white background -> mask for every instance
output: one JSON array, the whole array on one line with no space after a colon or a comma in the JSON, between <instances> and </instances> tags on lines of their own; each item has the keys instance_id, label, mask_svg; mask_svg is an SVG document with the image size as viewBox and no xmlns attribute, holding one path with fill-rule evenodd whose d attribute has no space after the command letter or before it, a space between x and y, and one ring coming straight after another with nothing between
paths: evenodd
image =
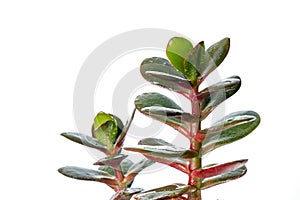
<instances>
[{"instance_id":1,"label":"white background","mask_svg":"<svg viewBox=\"0 0 300 200\"><path fill-rule=\"evenodd\" d=\"M115 35L138 28L163 28L179 32L196 41L205 40L207 44L211 44L227 36L231 38L231 50L224 64L220 67L219 74L224 77L236 74L241 76L243 83L241 90L226 103L226 112L249 109L259 112L263 121L255 132L243 140L214 152L207 162L224 162L242 158L249 158L247 175L239 180L215 187L204 192L203 200L271 199L276 200L296 200L300 199L299 184L299 121L299 58L300 32L298 28L300 16L298 2L290 0L280 1L235 1L231 0L209 1L159 1L155 0L149 1L56 1L52 1L0 1L0 116L1 120L0 131L1 136L0 149L1 174L0 179L1 186L0 199L108 199L114 192L100 183L73 180L60 175L56 170L60 167L67 165L90 167L95 160L84 148L63 138L58 134L64 131L77 131L73 118L73 93L75 81L82 64L90 53L103 42ZM187 181L184 175L171 169L154 174L146 174L137 178L135 185L149 189L171 183ZM106 109L97 104L96 110Z\"/></svg>"}]
</instances>

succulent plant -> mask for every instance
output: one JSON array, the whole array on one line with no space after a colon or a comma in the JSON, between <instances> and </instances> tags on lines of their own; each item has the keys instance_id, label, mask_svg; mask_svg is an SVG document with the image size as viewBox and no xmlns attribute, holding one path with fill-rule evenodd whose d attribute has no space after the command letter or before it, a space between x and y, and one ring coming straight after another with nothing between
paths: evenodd
<instances>
[{"instance_id":1,"label":"succulent plant","mask_svg":"<svg viewBox=\"0 0 300 200\"><path fill-rule=\"evenodd\" d=\"M156 57L148 58L143 61L140 67L141 74L149 82L180 94L187 98L191 105L191 113L185 111L167 96L156 92L142 94L136 97L135 104L135 109L131 118L124 127L120 119L115 116L101 112L95 117L92 131L93 137L88 136L77 133L62 133L65 137L83 145L100 150L109 156L100 160L94 164L101 166L97 171L75 167L66 167L59 169L61 173L72 178L97 181L105 183L117 192L111 199L183 199L201 200L201 190L242 177L247 171L246 166L247 158L222 164L211 164L204 166L202 160L203 156L217 148L236 141L246 136L254 130L260 123L260 116L255 111L243 111L235 112L224 117L208 128L202 128L201 123L217 106L236 93L241 85L241 79L236 75L225 79L202 90L198 88L210 73L214 71L223 61L228 53L230 45L230 38L225 38L206 49L203 41L194 46L189 40L181 37L174 37L169 42L166 49L168 59ZM126 134L133 118L136 109L143 114L161 122L173 128L187 138L190 144L188 148L177 147L173 144L158 138L145 138L139 141L137 146L123 148L122 145ZM129 188L137 173L154 162L163 163L180 171L188 176L187 184L177 183L146 191L139 188ZM122 149L140 153L147 158L138 163L134 164L121 153Z\"/></svg>"}]
</instances>

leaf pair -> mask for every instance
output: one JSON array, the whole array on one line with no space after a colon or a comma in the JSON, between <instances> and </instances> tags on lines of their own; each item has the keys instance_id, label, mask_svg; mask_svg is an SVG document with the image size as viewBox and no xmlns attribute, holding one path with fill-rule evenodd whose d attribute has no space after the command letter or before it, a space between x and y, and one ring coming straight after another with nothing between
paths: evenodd
<instances>
[{"instance_id":1,"label":"leaf pair","mask_svg":"<svg viewBox=\"0 0 300 200\"><path fill-rule=\"evenodd\" d=\"M186 199L185 197L181 197L182 195L193 192L196 190L193 186L191 186L183 184L171 184L173 185L169 185L151 190L142 192L137 194L132 197L133 200L147 200L152 199L150 200L167 199L178 199L178 200L182 199Z\"/></svg>"},{"instance_id":2,"label":"leaf pair","mask_svg":"<svg viewBox=\"0 0 300 200\"><path fill-rule=\"evenodd\" d=\"M194 47L191 42L184 38L178 37L174 37L168 42L166 53L170 61L163 58L155 57L145 59L142 63L140 68L142 76L148 81L155 84L182 94L188 98L192 98L190 96L196 87L215 69L220 65L225 58L229 50L229 45L230 43L229 38L225 38L212 46L205 51L204 42L201 42Z\"/></svg>"},{"instance_id":3,"label":"leaf pair","mask_svg":"<svg viewBox=\"0 0 300 200\"><path fill-rule=\"evenodd\" d=\"M139 145L136 147L126 147L125 150L127 150L140 153L142 154L147 158L156 162L162 163L168 165L177 169L185 173L189 172L188 164L188 160L194 157L199 156L198 152L192 150L176 147L173 145L161 139L153 138L146 138L139 141Z\"/></svg>"},{"instance_id":4,"label":"leaf pair","mask_svg":"<svg viewBox=\"0 0 300 200\"><path fill-rule=\"evenodd\" d=\"M115 156L103 159L95 163L96 165L100 165L98 169L99 170L95 170L77 167L71 166L63 167L58 170L60 173L68 177L81 180L94 181L101 182L106 184L115 190L117 190L117 188L120 183L116 178L116 173L115 175L116 170L121 170L124 175L124 179L122 184L127 184L125 185L130 186L137 174L147 167L153 164L155 162L145 159L144 159L137 163L134 163L130 160L126 159L125 160L126 156L122 155Z\"/></svg>"},{"instance_id":5,"label":"leaf pair","mask_svg":"<svg viewBox=\"0 0 300 200\"><path fill-rule=\"evenodd\" d=\"M83 145L89 147L97 149L103 152L108 155L114 155L118 152L124 141L127 129L128 122L124 128L122 121L117 117L113 115L104 113L105 112L99 112L94 119L94 122L92 128L92 133L93 137L84 134L72 132L67 132L60 134L63 136L75 142Z\"/></svg>"},{"instance_id":6,"label":"leaf pair","mask_svg":"<svg viewBox=\"0 0 300 200\"><path fill-rule=\"evenodd\" d=\"M194 47L190 41L184 38L180 37L173 37L169 42L167 46L166 52L169 59L174 67L180 72L185 75L190 82L193 87L197 87L209 74L221 64L227 55L229 50L230 44L230 38L225 38L211 46L205 52L205 46L203 41L199 43Z\"/></svg>"}]
</instances>

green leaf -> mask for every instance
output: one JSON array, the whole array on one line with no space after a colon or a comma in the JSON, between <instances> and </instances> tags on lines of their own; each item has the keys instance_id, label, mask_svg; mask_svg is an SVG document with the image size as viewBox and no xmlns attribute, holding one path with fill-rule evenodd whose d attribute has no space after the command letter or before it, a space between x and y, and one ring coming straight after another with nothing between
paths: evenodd
<instances>
[{"instance_id":1,"label":"green leaf","mask_svg":"<svg viewBox=\"0 0 300 200\"><path fill-rule=\"evenodd\" d=\"M206 134L205 139L202 144L202 155L219 147L233 142L238 140L246 136L250 133L259 125L260 121L260 116L256 112L252 111L240 111L231 114L225 117L217 122L211 127L207 129L202 130L200 134ZM199 132L195 138L198 139Z\"/></svg>"},{"instance_id":2,"label":"green leaf","mask_svg":"<svg viewBox=\"0 0 300 200\"><path fill-rule=\"evenodd\" d=\"M143 145L139 145L139 147L129 147L123 148L126 150L140 153L146 156L157 157L161 158L164 157L168 158L189 159L198 156L198 152L192 150L186 149L181 148L172 146L159 146Z\"/></svg>"},{"instance_id":3,"label":"green leaf","mask_svg":"<svg viewBox=\"0 0 300 200\"><path fill-rule=\"evenodd\" d=\"M174 147L174 145L165 141L161 139L155 138L145 138L141 140L140 140L138 144L141 145L159 146L169 146Z\"/></svg>"},{"instance_id":4,"label":"green leaf","mask_svg":"<svg viewBox=\"0 0 300 200\"><path fill-rule=\"evenodd\" d=\"M98 168L98 170L107 172L109 174L112 176L115 176L114 169L113 167L105 165L100 165Z\"/></svg>"},{"instance_id":5,"label":"green leaf","mask_svg":"<svg viewBox=\"0 0 300 200\"><path fill-rule=\"evenodd\" d=\"M213 71L221 64L227 55L229 51L230 45L230 40L229 38L225 38L220 41L214 44L206 50L205 60L199 69L199 73L201 74L200 78L200 82L201 82Z\"/></svg>"},{"instance_id":6,"label":"green leaf","mask_svg":"<svg viewBox=\"0 0 300 200\"><path fill-rule=\"evenodd\" d=\"M213 166L211 167L195 170L192 173L192 175L202 179L205 178L209 178L215 176L226 174L230 172L234 171L244 166L248 160L246 159L244 160L240 160L227 163Z\"/></svg>"},{"instance_id":7,"label":"green leaf","mask_svg":"<svg viewBox=\"0 0 300 200\"><path fill-rule=\"evenodd\" d=\"M240 168L225 174L220 175L209 178L204 178L201 184L201 189L203 190L220 184L225 183L229 181L237 179L241 177L246 174L247 170L248 169L244 166Z\"/></svg>"},{"instance_id":8,"label":"green leaf","mask_svg":"<svg viewBox=\"0 0 300 200\"><path fill-rule=\"evenodd\" d=\"M135 105L138 110L142 113L162 122L172 127L188 137L189 133L188 132L191 121L192 122L198 121L191 114L187 113L184 112L177 104L167 97L161 94L157 93L145 93L143 94L138 96L135 101Z\"/></svg>"},{"instance_id":9,"label":"green leaf","mask_svg":"<svg viewBox=\"0 0 300 200\"><path fill-rule=\"evenodd\" d=\"M185 194L192 192L194 192L196 189L192 186L181 184L174 184L170 185L154 189L142 192L133 196L133 199L138 200L149 200L149 199L153 200L166 199L179 197Z\"/></svg>"},{"instance_id":10,"label":"green leaf","mask_svg":"<svg viewBox=\"0 0 300 200\"><path fill-rule=\"evenodd\" d=\"M174 67L179 71L184 74L185 74L185 72L183 66L183 61L188 52L192 49L193 49L193 47L192 43L188 40L184 38L180 37L174 37L168 42L167 46L166 51L167 56Z\"/></svg>"},{"instance_id":11,"label":"green leaf","mask_svg":"<svg viewBox=\"0 0 300 200\"><path fill-rule=\"evenodd\" d=\"M112 167L115 168L121 165L119 164L127 157L128 157L127 155L119 154L120 155L111 156L100 159L95 163L93 164L96 165L107 165Z\"/></svg>"},{"instance_id":12,"label":"green leaf","mask_svg":"<svg viewBox=\"0 0 300 200\"><path fill-rule=\"evenodd\" d=\"M70 132L64 132L66 133L62 133L61 135L75 142L83 145L89 147L97 149L105 153L107 152L107 151L106 147L99 143L97 139L94 138L80 133Z\"/></svg>"},{"instance_id":13,"label":"green leaf","mask_svg":"<svg viewBox=\"0 0 300 200\"><path fill-rule=\"evenodd\" d=\"M131 160L127 159L123 159L125 160L122 160L120 165L122 170L123 174L126 174L127 173L129 168L133 166L134 164ZM114 168L110 166L106 165L101 165L97 168L101 171L104 171L108 173L112 176L115 176Z\"/></svg>"},{"instance_id":14,"label":"green leaf","mask_svg":"<svg viewBox=\"0 0 300 200\"><path fill-rule=\"evenodd\" d=\"M143 189L139 188L128 188L125 190L121 190L114 194L110 199L111 200L130 200L133 195L139 193L143 191Z\"/></svg>"},{"instance_id":15,"label":"green leaf","mask_svg":"<svg viewBox=\"0 0 300 200\"><path fill-rule=\"evenodd\" d=\"M162 157L155 155L157 156L145 155L144 153L144 156L153 161L168 165L177 169L185 173L189 173L188 162L186 159L184 159L169 157L162 156ZM166 146L175 147L174 145L167 142L161 139L153 138L146 138L141 140L140 140L138 144L141 145L160 146Z\"/></svg>"},{"instance_id":16,"label":"green leaf","mask_svg":"<svg viewBox=\"0 0 300 200\"><path fill-rule=\"evenodd\" d=\"M106 146L109 151L113 151L115 141L122 131L123 125L121 121L116 117L110 114L107 114L103 112L99 112L94 119L93 130L92 128L93 135L102 145Z\"/></svg>"},{"instance_id":17,"label":"green leaf","mask_svg":"<svg viewBox=\"0 0 300 200\"><path fill-rule=\"evenodd\" d=\"M200 76L199 69L200 71L200 67L204 61L205 57L205 48L203 40L202 42L198 43L193 49L189 51L187 55L185 57L183 63L185 75L191 81L193 86L197 86L198 84L198 77Z\"/></svg>"},{"instance_id":18,"label":"green leaf","mask_svg":"<svg viewBox=\"0 0 300 200\"><path fill-rule=\"evenodd\" d=\"M60 173L68 177L81 180L94 181L105 183L109 185L117 185L117 180L116 182L115 177L108 173L107 172L98 170L99 171L84 168L69 166L65 167L63 167L58 170Z\"/></svg>"},{"instance_id":19,"label":"green leaf","mask_svg":"<svg viewBox=\"0 0 300 200\"><path fill-rule=\"evenodd\" d=\"M127 174L129 169L135 164L130 160L128 159L124 159L121 163L121 167L123 174Z\"/></svg>"},{"instance_id":20,"label":"green leaf","mask_svg":"<svg viewBox=\"0 0 300 200\"><path fill-rule=\"evenodd\" d=\"M204 120L217 106L230 97L236 93L239 89L241 85L241 79L237 76L234 76L227 78L218 83L215 84L199 92L199 94L197 97L198 99L201 103L201 120Z\"/></svg>"},{"instance_id":21,"label":"green leaf","mask_svg":"<svg viewBox=\"0 0 300 200\"><path fill-rule=\"evenodd\" d=\"M126 172L125 174L124 172L125 178L125 180L123 181L128 182L133 181L136 176L139 173L146 168L150 166L156 162L153 162L153 161L146 159L142 159L141 161L130 166Z\"/></svg>"},{"instance_id":22,"label":"green leaf","mask_svg":"<svg viewBox=\"0 0 300 200\"><path fill-rule=\"evenodd\" d=\"M148 58L143 61L140 68L142 76L148 81L152 83L174 91L182 94L186 96L188 96L188 95L193 88L186 77L175 69L174 68L169 62L169 61L163 58L155 57L151 57L153 58Z\"/></svg>"}]
</instances>

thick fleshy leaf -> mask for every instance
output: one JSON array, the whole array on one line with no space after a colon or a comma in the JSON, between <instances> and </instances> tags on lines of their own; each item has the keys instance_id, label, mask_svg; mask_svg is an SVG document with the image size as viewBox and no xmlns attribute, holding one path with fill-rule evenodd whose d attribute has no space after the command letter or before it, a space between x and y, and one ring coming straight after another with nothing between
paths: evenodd
<instances>
[{"instance_id":1,"label":"thick fleshy leaf","mask_svg":"<svg viewBox=\"0 0 300 200\"><path fill-rule=\"evenodd\" d=\"M134 164L131 160L127 159L123 159L125 160L122 160L121 164L120 164L123 174L126 174L127 173L129 168L133 166ZM110 166L106 165L101 165L97 168L101 171L104 171L108 173L113 176L115 176L114 168Z\"/></svg>"},{"instance_id":2,"label":"thick fleshy leaf","mask_svg":"<svg viewBox=\"0 0 300 200\"><path fill-rule=\"evenodd\" d=\"M232 76L203 90L200 92L197 98L201 103L201 120L203 120L221 103L236 93L239 89L241 85L241 79L237 76Z\"/></svg>"},{"instance_id":3,"label":"thick fleshy leaf","mask_svg":"<svg viewBox=\"0 0 300 200\"><path fill-rule=\"evenodd\" d=\"M184 38L180 37L173 37L168 43L166 50L166 52L167 56L174 67L179 71L184 74L185 74L185 72L183 66L183 62L185 57L190 50L194 48L193 47L192 43L188 40Z\"/></svg>"},{"instance_id":4,"label":"thick fleshy leaf","mask_svg":"<svg viewBox=\"0 0 300 200\"><path fill-rule=\"evenodd\" d=\"M186 113L174 102L169 98L161 94L157 93L145 93L143 94L138 96L135 101L135 105L138 110L142 113L160 121L172 127L187 136L188 136L188 132L190 125L191 121L192 122L198 121L191 114L187 113Z\"/></svg>"},{"instance_id":5,"label":"thick fleshy leaf","mask_svg":"<svg viewBox=\"0 0 300 200\"><path fill-rule=\"evenodd\" d=\"M98 170L107 172L109 174L112 176L115 176L114 168L110 166L104 165L100 165L98 168Z\"/></svg>"},{"instance_id":6,"label":"thick fleshy leaf","mask_svg":"<svg viewBox=\"0 0 300 200\"><path fill-rule=\"evenodd\" d=\"M156 85L158 85L174 91L186 95L184 96L188 96L188 95L193 88L192 87L187 78L181 73L176 70L169 62L169 61L163 58L155 57L151 57L153 58L148 58L143 61L140 68L142 76L148 81Z\"/></svg>"},{"instance_id":7,"label":"thick fleshy leaf","mask_svg":"<svg viewBox=\"0 0 300 200\"><path fill-rule=\"evenodd\" d=\"M146 156L157 157L161 158L163 157L170 158L174 158L189 159L198 156L198 152L192 150L186 149L181 148L172 146L158 146L144 145L140 145L137 147L127 147L123 149L127 150L140 153Z\"/></svg>"},{"instance_id":8,"label":"thick fleshy leaf","mask_svg":"<svg viewBox=\"0 0 300 200\"><path fill-rule=\"evenodd\" d=\"M188 162L186 159L175 158L171 157L167 157L163 156L164 157L152 156L146 155L144 154L147 158L156 162L157 162L168 165L177 169L185 173L189 173ZM146 138L141 140L140 140L138 144L141 145L160 146L166 146L175 147L174 145L167 142L161 139L153 138Z\"/></svg>"},{"instance_id":9,"label":"thick fleshy leaf","mask_svg":"<svg viewBox=\"0 0 300 200\"><path fill-rule=\"evenodd\" d=\"M107 114L103 112L99 112L94 119L93 130L93 135L102 145L106 146L109 151L112 151L115 142L120 133L122 132L123 126L122 122L116 117L110 114Z\"/></svg>"},{"instance_id":10,"label":"thick fleshy leaf","mask_svg":"<svg viewBox=\"0 0 300 200\"><path fill-rule=\"evenodd\" d=\"M228 173L216 176L209 178L204 178L201 184L201 189L203 190L214 186L217 185L228 182L229 181L237 179L241 177L246 174L247 170L248 169L244 166Z\"/></svg>"},{"instance_id":11,"label":"thick fleshy leaf","mask_svg":"<svg viewBox=\"0 0 300 200\"><path fill-rule=\"evenodd\" d=\"M230 40L229 38L225 38L220 41L214 44L206 50L205 60L199 69L199 73L201 74L200 78L200 82L201 82L213 71L221 64L227 55L229 51L230 45Z\"/></svg>"},{"instance_id":12,"label":"thick fleshy leaf","mask_svg":"<svg viewBox=\"0 0 300 200\"><path fill-rule=\"evenodd\" d=\"M111 200L130 200L132 196L143 191L143 189L139 188L128 188L125 190L121 190L114 194L110 199Z\"/></svg>"},{"instance_id":13,"label":"thick fleshy leaf","mask_svg":"<svg viewBox=\"0 0 300 200\"><path fill-rule=\"evenodd\" d=\"M119 154L120 155L111 156L100 159L95 163L93 164L96 165L107 165L112 167L115 168L121 165L119 164L127 157L128 157L127 155Z\"/></svg>"},{"instance_id":14,"label":"thick fleshy leaf","mask_svg":"<svg viewBox=\"0 0 300 200\"><path fill-rule=\"evenodd\" d=\"M75 142L83 145L89 147L97 149L105 153L107 152L107 151L106 147L99 143L97 139L80 133L70 132L64 132L66 133L62 133L61 135Z\"/></svg>"},{"instance_id":15,"label":"thick fleshy leaf","mask_svg":"<svg viewBox=\"0 0 300 200\"><path fill-rule=\"evenodd\" d=\"M113 179L115 179L115 177L105 171L95 170L88 169L84 168L69 166L65 167L63 167L58 170L60 173L68 177L81 180L94 181L101 182L105 183L109 185L117 185L117 181Z\"/></svg>"},{"instance_id":16,"label":"thick fleshy leaf","mask_svg":"<svg viewBox=\"0 0 300 200\"><path fill-rule=\"evenodd\" d=\"M115 142L114 147L115 153L120 153L122 149L123 144L125 139L125 137L130 127L134 117L136 110L137 109L134 109L129 120L126 123L124 127L123 127L121 132L117 138ZM118 121L118 124L122 124L121 120L119 123Z\"/></svg>"},{"instance_id":17,"label":"thick fleshy leaf","mask_svg":"<svg viewBox=\"0 0 300 200\"><path fill-rule=\"evenodd\" d=\"M155 138L145 138L141 140L137 143L140 145L144 145L157 146L170 146L174 147L174 145L165 141L161 139Z\"/></svg>"},{"instance_id":18,"label":"thick fleshy leaf","mask_svg":"<svg viewBox=\"0 0 300 200\"><path fill-rule=\"evenodd\" d=\"M136 200L147 200L152 199L150 200L169 199L179 197L185 194L192 192L194 192L196 189L192 186L181 184L173 184L171 185L170 185L154 189L147 191L142 192L133 196L133 199Z\"/></svg>"},{"instance_id":19,"label":"thick fleshy leaf","mask_svg":"<svg viewBox=\"0 0 300 200\"><path fill-rule=\"evenodd\" d=\"M204 43L203 41L199 43L190 51L188 53L185 57L183 63L185 75L191 81L193 86L199 85L198 84L198 77L200 76L199 69L200 71L200 67L203 63L205 58L205 48Z\"/></svg>"},{"instance_id":20,"label":"thick fleshy leaf","mask_svg":"<svg viewBox=\"0 0 300 200\"><path fill-rule=\"evenodd\" d=\"M252 111L238 111L240 112L235 112L225 117L216 123L211 127L207 129L202 130L201 132L197 134L195 138L198 140L198 136L202 134L206 134L205 139L202 144L202 155L219 147L233 142L238 140L246 136L250 133L259 125L260 121L260 116L256 112Z\"/></svg>"},{"instance_id":21,"label":"thick fleshy leaf","mask_svg":"<svg viewBox=\"0 0 300 200\"><path fill-rule=\"evenodd\" d=\"M141 161L130 166L126 173L124 173L125 175L125 181L128 182L132 181L136 176L139 173L146 168L150 166L156 162L153 162L153 161L146 159L142 159Z\"/></svg>"},{"instance_id":22,"label":"thick fleshy leaf","mask_svg":"<svg viewBox=\"0 0 300 200\"><path fill-rule=\"evenodd\" d=\"M202 179L204 178L208 178L228 173L236 170L244 166L248 160L246 159L244 160L240 160L227 163L214 166L207 168L200 169L198 170L194 170L192 173L192 175Z\"/></svg>"}]
</instances>

